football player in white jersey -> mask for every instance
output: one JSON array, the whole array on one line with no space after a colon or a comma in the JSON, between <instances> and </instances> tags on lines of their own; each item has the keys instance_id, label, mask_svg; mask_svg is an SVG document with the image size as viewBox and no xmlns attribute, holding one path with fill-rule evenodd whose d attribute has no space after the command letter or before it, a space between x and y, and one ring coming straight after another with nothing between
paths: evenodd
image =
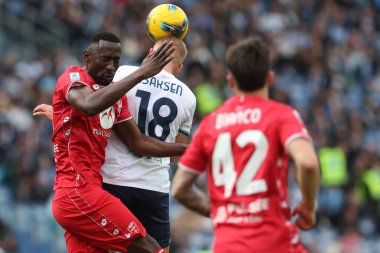
<instances>
[{"instance_id":1,"label":"football player in white jersey","mask_svg":"<svg viewBox=\"0 0 380 253\"><path fill-rule=\"evenodd\" d=\"M169 190L170 186L169 175L170 158L140 157L131 153L114 133L110 138L107 144L105 162L102 167L103 188L121 200L139 220L148 232L168 253L170 241L169 200ZM187 53L186 45L183 41L175 38L165 39L173 41L175 46L174 58L160 73L153 77L144 80L138 84L126 94L130 112L143 133L166 142L185 143L189 135L196 106L196 98L188 87L174 76L182 70L182 65ZM113 79L116 82L135 71L138 67L125 65L119 67ZM48 117L47 112L50 110L47 105L41 105L35 108L36 115L41 115ZM152 50L160 46L164 40L158 40Z\"/></svg>"},{"instance_id":2,"label":"football player in white jersey","mask_svg":"<svg viewBox=\"0 0 380 253\"><path fill-rule=\"evenodd\" d=\"M112 135L107 145L105 162L102 167L103 188L122 200L123 202L140 221L149 233L167 252L170 241L169 206L169 170L170 158L140 157L129 152L127 148L116 136ZM174 58L160 73L153 77L144 80L127 93L128 107L133 117L144 134L154 137L166 142L186 142L189 135L196 106L196 99L193 93L184 83L177 79L174 75L182 70L182 63L186 56L187 50L183 41L174 38L170 38L174 43L175 47ZM113 80L116 82L135 71L137 67L123 65L117 71ZM162 40L155 43L154 50L163 42Z\"/></svg>"}]
</instances>

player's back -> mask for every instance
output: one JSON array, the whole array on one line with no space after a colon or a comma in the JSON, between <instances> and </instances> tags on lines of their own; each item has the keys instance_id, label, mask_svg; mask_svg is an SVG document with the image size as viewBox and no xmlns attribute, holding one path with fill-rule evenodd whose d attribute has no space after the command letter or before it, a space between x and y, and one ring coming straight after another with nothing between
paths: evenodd
<instances>
[{"instance_id":1,"label":"player's back","mask_svg":"<svg viewBox=\"0 0 380 253\"><path fill-rule=\"evenodd\" d=\"M288 157L286 150L286 144L293 139L302 135L309 138L306 130L299 119L295 110L290 107L274 101L254 96L244 97L235 96L227 101L217 110L208 116L201 125L199 131L203 140L202 147L208 160L208 187L212 209L212 219L215 230L215 252L291 252L291 232L289 226L290 213L286 200L286 183L283 176L287 167Z\"/></svg>"},{"instance_id":2,"label":"player's back","mask_svg":"<svg viewBox=\"0 0 380 253\"><path fill-rule=\"evenodd\" d=\"M166 142L174 143L178 132L189 134L196 105L196 100L194 95L188 87L170 73L163 70L155 76L144 80L137 85L127 93L128 105L130 112L138 125L142 133ZM170 185L168 169L169 169L170 158L139 157L129 152L125 145L114 135L110 139L106 151L106 159L102 169L103 181L110 184L141 188L144 189L168 193ZM134 72L138 67L125 65L119 67L113 81L117 81Z\"/></svg>"}]
</instances>

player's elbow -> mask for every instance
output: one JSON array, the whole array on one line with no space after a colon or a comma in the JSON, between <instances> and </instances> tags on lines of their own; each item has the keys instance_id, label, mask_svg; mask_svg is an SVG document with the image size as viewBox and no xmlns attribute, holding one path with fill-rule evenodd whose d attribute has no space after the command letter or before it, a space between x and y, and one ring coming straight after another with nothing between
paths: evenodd
<instances>
[{"instance_id":1,"label":"player's elbow","mask_svg":"<svg viewBox=\"0 0 380 253\"><path fill-rule=\"evenodd\" d=\"M319 172L319 162L317 156L311 156L307 157L303 157L303 158L296 161L298 167L303 170L307 172L316 173L314 172Z\"/></svg>"}]
</instances>

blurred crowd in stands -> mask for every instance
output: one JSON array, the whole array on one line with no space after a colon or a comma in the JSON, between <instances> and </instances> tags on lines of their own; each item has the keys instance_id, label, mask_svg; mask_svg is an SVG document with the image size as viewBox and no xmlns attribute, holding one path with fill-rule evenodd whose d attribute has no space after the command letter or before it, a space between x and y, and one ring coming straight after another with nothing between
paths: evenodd
<instances>
[{"instance_id":1,"label":"blurred crowd in stands","mask_svg":"<svg viewBox=\"0 0 380 253\"><path fill-rule=\"evenodd\" d=\"M374 0L187 0L172 2L183 8L188 15L190 28L185 40L189 50L184 70L180 77L193 90L197 98L197 113L194 126L194 131L200 119L232 95L225 81L226 70L223 59L226 48L232 43L248 35L261 35L271 46L271 56L276 79L271 91L271 98L293 105L299 110L314 139L321 163L322 176L318 207L318 226L311 231L302 234L302 239L312 253L373 253L380 252L380 6L380 0ZM69 65L83 64L82 54L92 33L102 30L114 32L122 39L123 56L121 64L138 65L152 45L146 33L145 19L149 11L156 5L168 1L128 0L0 0L2 17L9 17L0 24L0 219L0 247L6 252L64 252L62 233L49 215L49 204L55 172L51 140L52 127L50 122L42 118L32 118L32 109L39 103L50 103L57 76ZM172 201L171 209L172 227L172 253L202 252L208 249L212 240L210 221L194 214ZM34 46L27 39L11 41L18 28L10 30L7 20L25 19L33 25L34 32L42 31L48 23L60 24L65 30L65 39L57 47L37 47L27 55L21 49ZM294 169L291 164L289 188L290 201L293 207L300 198L294 178ZM31 10L37 11L32 20L28 19Z\"/></svg>"}]
</instances>

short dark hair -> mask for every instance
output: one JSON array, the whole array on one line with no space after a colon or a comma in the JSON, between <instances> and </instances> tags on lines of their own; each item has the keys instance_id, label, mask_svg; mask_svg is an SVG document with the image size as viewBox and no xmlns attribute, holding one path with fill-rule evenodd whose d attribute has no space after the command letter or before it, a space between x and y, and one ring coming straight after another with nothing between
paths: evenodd
<instances>
[{"instance_id":1,"label":"short dark hair","mask_svg":"<svg viewBox=\"0 0 380 253\"><path fill-rule=\"evenodd\" d=\"M120 43L120 39L114 34L110 32L106 32L102 31L103 32L98 32L91 36L90 40L90 44L96 43L97 45L101 39L102 40L103 40L111 42Z\"/></svg>"},{"instance_id":2,"label":"short dark hair","mask_svg":"<svg viewBox=\"0 0 380 253\"><path fill-rule=\"evenodd\" d=\"M269 49L267 45L258 37L253 36L236 43L228 48L226 55L226 60L227 66L236 80L238 88L242 91L254 91L264 87L267 76L270 68Z\"/></svg>"}]
</instances>

